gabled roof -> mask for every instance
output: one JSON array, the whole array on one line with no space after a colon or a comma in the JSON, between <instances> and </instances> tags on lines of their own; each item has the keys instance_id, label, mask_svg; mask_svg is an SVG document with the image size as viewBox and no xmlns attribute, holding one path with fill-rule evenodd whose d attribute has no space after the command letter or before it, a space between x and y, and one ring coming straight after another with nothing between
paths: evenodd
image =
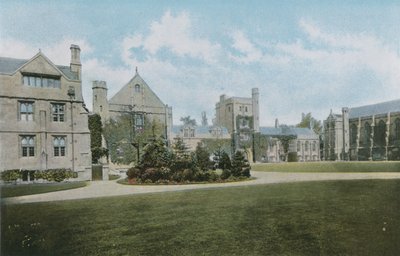
<instances>
[{"instance_id":1,"label":"gabled roof","mask_svg":"<svg viewBox=\"0 0 400 256\"><path fill-rule=\"evenodd\" d=\"M271 136L291 136L289 135L295 136L298 138L303 138L313 139L318 138L318 135L312 130L308 128L303 128L284 126L280 126L278 127L260 127L260 133L264 135Z\"/></svg>"},{"instance_id":2,"label":"gabled roof","mask_svg":"<svg viewBox=\"0 0 400 256\"><path fill-rule=\"evenodd\" d=\"M400 99L396 100L394 100L380 103L376 104L369 105L352 108L350 108L349 113L349 118L355 118L369 116L383 114L389 113L400 112Z\"/></svg>"},{"instance_id":3,"label":"gabled roof","mask_svg":"<svg viewBox=\"0 0 400 256\"><path fill-rule=\"evenodd\" d=\"M141 84L146 86L146 87L149 91L151 96L156 98L159 101L160 105L161 103L164 107L165 105L157 95L140 76L139 73L136 72L135 76L126 84L115 94L109 100L110 104L131 104L131 93L127 93L131 90L130 88L131 84Z\"/></svg>"},{"instance_id":4,"label":"gabled roof","mask_svg":"<svg viewBox=\"0 0 400 256\"><path fill-rule=\"evenodd\" d=\"M47 59L42 53L39 53L36 55L31 59L19 59L4 57L0 57L0 74L11 75L18 71L21 68L30 61L38 56L38 54L42 55L43 56ZM78 79L78 75L76 72L72 72L68 66L55 65L53 64L55 67L69 79L76 80Z\"/></svg>"}]
</instances>

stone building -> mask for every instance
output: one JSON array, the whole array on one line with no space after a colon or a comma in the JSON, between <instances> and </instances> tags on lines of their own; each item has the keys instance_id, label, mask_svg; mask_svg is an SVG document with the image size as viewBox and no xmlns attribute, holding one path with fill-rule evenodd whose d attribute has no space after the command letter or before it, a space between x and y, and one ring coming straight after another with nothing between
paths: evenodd
<instances>
[{"instance_id":1,"label":"stone building","mask_svg":"<svg viewBox=\"0 0 400 256\"><path fill-rule=\"evenodd\" d=\"M201 143L210 140L216 141L220 140L221 144L226 144L221 142L228 140L228 144L230 144L231 135L229 134L227 129L223 127L217 126L198 126L184 125L180 126L174 125L172 130L173 137L176 141L176 139L181 138L184 143L187 147L189 151L194 151L198 143ZM230 149L225 151L230 152Z\"/></svg>"},{"instance_id":2,"label":"stone building","mask_svg":"<svg viewBox=\"0 0 400 256\"><path fill-rule=\"evenodd\" d=\"M172 108L162 102L159 98L141 77L138 73L136 68L136 75L113 96L109 100L107 97L107 86L105 81L93 81L93 112L100 115L103 123L110 119L115 119L124 114L131 114L134 116L135 128L137 132L144 128L144 123L145 119L152 121L154 120L161 124L163 128L165 137L167 141L171 141L172 117Z\"/></svg>"},{"instance_id":3,"label":"stone building","mask_svg":"<svg viewBox=\"0 0 400 256\"><path fill-rule=\"evenodd\" d=\"M228 129L229 133L236 133L243 129L247 129L255 132L259 132L259 93L258 88L252 88L252 98L238 97L234 97L226 98L226 95L221 95L220 100L216 105L215 125L225 127Z\"/></svg>"},{"instance_id":4,"label":"stone building","mask_svg":"<svg viewBox=\"0 0 400 256\"><path fill-rule=\"evenodd\" d=\"M29 59L0 58L0 170L22 169L27 170L42 170L64 168L78 172L78 179L91 180L91 165L90 134L88 128L88 111L85 107L82 95L80 48L76 45L71 45L71 61L69 66L56 65L41 52ZM31 179L26 175L23 179Z\"/></svg>"},{"instance_id":5,"label":"stone building","mask_svg":"<svg viewBox=\"0 0 400 256\"><path fill-rule=\"evenodd\" d=\"M289 136L292 138L289 143L288 153L296 153L297 161L301 162L320 161L319 136L312 130L308 128L303 128L291 127L284 125L271 127L260 127L260 132L259 137L264 138L263 142L255 143L258 147L256 145L256 161L267 162L279 162L284 160L284 148L279 138L283 136ZM255 140L259 139L256 135Z\"/></svg>"},{"instance_id":6,"label":"stone building","mask_svg":"<svg viewBox=\"0 0 400 256\"><path fill-rule=\"evenodd\" d=\"M376 104L352 108L343 108L341 115L331 113L324 122L324 151L325 159L330 160L400 160L400 99Z\"/></svg>"}]
</instances>

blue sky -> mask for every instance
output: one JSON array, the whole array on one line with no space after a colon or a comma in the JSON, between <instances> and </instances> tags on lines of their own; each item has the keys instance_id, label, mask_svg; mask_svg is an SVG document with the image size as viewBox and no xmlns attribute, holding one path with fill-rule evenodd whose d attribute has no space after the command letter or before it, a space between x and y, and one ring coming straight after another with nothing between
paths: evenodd
<instances>
[{"instance_id":1,"label":"blue sky","mask_svg":"<svg viewBox=\"0 0 400 256\"><path fill-rule=\"evenodd\" d=\"M174 123L178 125L180 117L190 115L200 121L200 113L205 110L210 121L213 117L215 105L221 95L251 97L251 88L258 87L260 91L260 103L261 125L273 125L275 118L279 119L280 123L295 124L300 121L301 113L311 112L317 119L325 119L332 108L336 113L344 106L352 107L400 98L400 1L394 1L68 1L15 1L1 0L0 5L0 56L27 58L34 56L40 50L57 64L68 65L70 60L69 45L73 43L80 45L83 68L83 86L85 102L91 108L91 80L106 80L109 88L109 97L114 94L133 77L136 65L142 77L165 103L173 107Z\"/></svg>"}]
</instances>

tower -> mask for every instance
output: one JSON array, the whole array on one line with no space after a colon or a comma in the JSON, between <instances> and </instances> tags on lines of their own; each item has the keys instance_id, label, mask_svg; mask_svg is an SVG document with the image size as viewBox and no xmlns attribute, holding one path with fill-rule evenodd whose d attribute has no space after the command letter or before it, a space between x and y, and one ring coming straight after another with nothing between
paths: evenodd
<instances>
[{"instance_id":1,"label":"tower","mask_svg":"<svg viewBox=\"0 0 400 256\"><path fill-rule=\"evenodd\" d=\"M100 115L101 117L102 123L103 123L109 119L109 106L107 98L107 86L105 81L99 81L95 80L97 81L93 81L92 89L93 93L93 112Z\"/></svg>"},{"instance_id":2,"label":"tower","mask_svg":"<svg viewBox=\"0 0 400 256\"><path fill-rule=\"evenodd\" d=\"M259 92L258 88L253 88L252 91L252 106L254 130L255 132L259 132Z\"/></svg>"}]
</instances>

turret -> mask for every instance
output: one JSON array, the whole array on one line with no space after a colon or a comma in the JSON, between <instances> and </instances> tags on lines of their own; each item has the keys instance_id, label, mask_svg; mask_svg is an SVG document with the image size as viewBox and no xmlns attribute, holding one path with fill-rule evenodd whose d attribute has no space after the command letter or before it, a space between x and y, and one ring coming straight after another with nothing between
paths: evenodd
<instances>
[{"instance_id":1,"label":"turret","mask_svg":"<svg viewBox=\"0 0 400 256\"><path fill-rule=\"evenodd\" d=\"M95 80L97 81L93 81L93 87L92 85L93 94L93 98L92 102L93 106L93 112L100 115L103 123L109 119L109 106L107 98L107 86L105 81L99 81Z\"/></svg>"}]
</instances>

